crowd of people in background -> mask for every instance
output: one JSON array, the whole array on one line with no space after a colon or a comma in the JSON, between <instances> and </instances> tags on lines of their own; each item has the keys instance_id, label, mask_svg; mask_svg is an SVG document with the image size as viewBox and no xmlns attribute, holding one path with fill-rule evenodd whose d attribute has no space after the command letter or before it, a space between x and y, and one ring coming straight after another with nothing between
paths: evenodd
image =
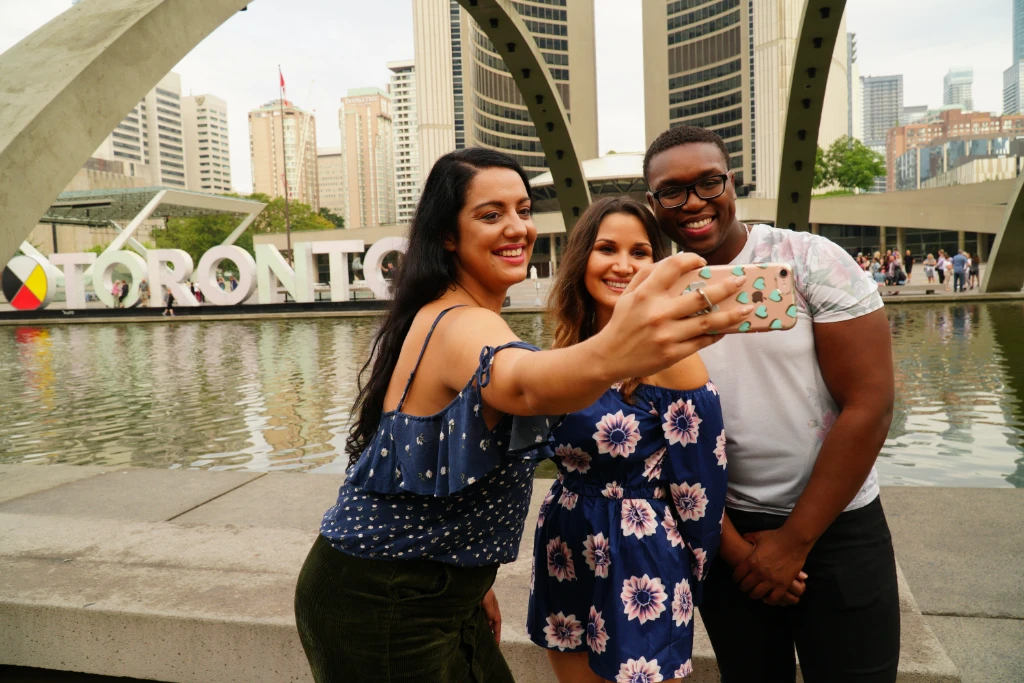
<instances>
[{"instance_id":1,"label":"crowd of people in background","mask_svg":"<svg viewBox=\"0 0 1024 683\"><path fill-rule=\"evenodd\" d=\"M937 279L939 285L944 285L945 290L960 292L980 287L980 258L961 249L951 257L944 249L938 249L938 258L929 252L922 263L927 284L935 284ZM890 286L910 285L914 266L917 262L909 248L903 256L898 250L889 249L883 255L879 250L869 257L862 252L857 253L856 260L862 269L869 273L879 286Z\"/></svg>"},{"instance_id":2,"label":"crowd of people in background","mask_svg":"<svg viewBox=\"0 0 1024 683\"><path fill-rule=\"evenodd\" d=\"M113 282L110 292L114 300L114 308L125 308L125 301L130 293L131 285L129 281L119 279ZM132 307L148 307L151 299L151 287L147 279L143 278L139 283L138 289L139 299ZM227 280L222 276L217 276L217 283L220 289L226 291L233 291L240 285L234 274L229 274ZM204 303L207 298L197 282L191 282L184 283L198 303ZM170 291L166 289L163 300L164 307L163 316L173 316L175 299Z\"/></svg>"}]
</instances>

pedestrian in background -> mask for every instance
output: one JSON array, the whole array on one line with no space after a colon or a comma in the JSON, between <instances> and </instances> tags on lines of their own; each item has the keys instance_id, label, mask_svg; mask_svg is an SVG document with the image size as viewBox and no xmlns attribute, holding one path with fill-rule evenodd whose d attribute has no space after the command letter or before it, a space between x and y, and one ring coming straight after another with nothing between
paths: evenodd
<instances>
[{"instance_id":1,"label":"pedestrian in background","mask_svg":"<svg viewBox=\"0 0 1024 683\"><path fill-rule=\"evenodd\" d=\"M906 283L908 286L911 282L912 270L915 262L910 249L906 249L906 254L903 260L903 265L906 276Z\"/></svg>"},{"instance_id":2,"label":"pedestrian in background","mask_svg":"<svg viewBox=\"0 0 1024 683\"><path fill-rule=\"evenodd\" d=\"M946 277L946 262L947 260L946 255L943 249L939 249L938 254L937 265L936 265L939 284L944 284ZM946 288L948 292L949 287Z\"/></svg>"},{"instance_id":3,"label":"pedestrian in background","mask_svg":"<svg viewBox=\"0 0 1024 683\"><path fill-rule=\"evenodd\" d=\"M148 307L150 299L150 287L147 279L143 278L140 283L139 288L141 306Z\"/></svg>"},{"instance_id":4,"label":"pedestrian in background","mask_svg":"<svg viewBox=\"0 0 1024 683\"><path fill-rule=\"evenodd\" d=\"M929 284L933 284L935 282L936 268L937 261L932 253L928 253L924 263L924 269L927 280Z\"/></svg>"},{"instance_id":5,"label":"pedestrian in background","mask_svg":"<svg viewBox=\"0 0 1024 683\"><path fill-rule=\"evenodd\" d=\"M885 276L883 266L881 262L879 252L875 252L869 267L870 274L875 282L880 285L885 282Z\"/></svg>"},{"instance_id":6,"label":"pedestrian in background","mask_svg":"<svg viewBox=\"0 0 1024 683\"><path fill-rule=\"evenodd\" d=\"M173 295L169 289L168 289L166 293L165 301L166 307L162 314L164 316L175 316L173 307L175 302Z\"/></svg>"},{"instance_id":7,"label":"pedestrian in background","mask_svg":"<svg viewBox=\"0 0 1024 683\"><path fill-rule=\"evenodd\" d=\"M980 256L976 253L970 261L969 282L969 287L972 289L976 287L980 287Z\"/></svg>"},{"instance_id":8,"label":"pedestrian in background","mask_svg":"<svg viewBox=\"0 0 1024 683\"><path fill-rule=\"evenodd\" d=\"M954 285L953 288L954 292L964 292L965 288L968 260L963 251L959 251L951 260Z\"/></svg>"}]
</instances>

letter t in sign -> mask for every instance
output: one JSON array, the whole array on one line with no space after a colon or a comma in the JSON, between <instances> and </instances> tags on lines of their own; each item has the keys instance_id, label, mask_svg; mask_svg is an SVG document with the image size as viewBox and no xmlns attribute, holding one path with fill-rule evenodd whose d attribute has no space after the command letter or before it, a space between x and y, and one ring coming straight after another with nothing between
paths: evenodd
<instances>
[{"instance_id":1,"label":"letter t in sign","mask_svg":"<svg viewBox=\"0 0 1024 683\"><path fill-rule=\"evenodd\" d=\"M312 249L314 254L325 254L329 255L331 294L332 302L343 302L349 300L349 289L347 253L362 253L364 249L364 240L336 240L334 241L320 241L312 242Z\"/></svg>"}]
</instances>

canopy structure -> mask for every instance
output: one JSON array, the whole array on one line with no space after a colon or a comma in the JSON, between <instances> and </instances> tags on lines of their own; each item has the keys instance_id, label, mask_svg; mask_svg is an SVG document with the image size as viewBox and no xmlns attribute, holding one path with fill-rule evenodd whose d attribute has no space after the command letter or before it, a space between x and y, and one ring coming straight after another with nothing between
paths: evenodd
<instances>
[{"instance_id":1,"label":"canopy structure","mask_svg":"<svg viewBox=\"0 0 1024 683\"><path fill-rule=\"evenodd\" d=\"M65 192L59 195L40 219L40 223L60 223L84 225L105 226L112 222L129 222L136 218L159 194L162 199L150 214L159 217L181 218L226 213L258 215L266 204L251 200L194 192L162 187L141 188L113 189Z\"/></svg>"}]
</instances>

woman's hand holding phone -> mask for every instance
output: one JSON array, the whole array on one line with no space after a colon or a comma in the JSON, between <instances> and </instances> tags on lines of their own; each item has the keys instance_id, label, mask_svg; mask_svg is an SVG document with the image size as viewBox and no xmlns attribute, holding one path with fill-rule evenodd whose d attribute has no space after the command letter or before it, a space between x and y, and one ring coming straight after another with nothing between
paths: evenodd
<instances>
[{"instance_id":1,"label":"woman's hand holding phone","mask_svg":"<svg viewBox=\"0 0 1024 683\"><path fill-rule=\"evenodd\" d=\"M707 267L706 261L695 254L681 253L644 268L635 275L617 303L611 319L602 331L594 337L599 355L611 382L625 378L646 376L671 366L721 338L715 332L737 326L756 309L753 305L740 306L701 315L696 315L718 304L735 295L747 280L747 276L737 276L708 284L699 291L684 292L687 286L684 276Z\"/></svg>"}]
</instances>

